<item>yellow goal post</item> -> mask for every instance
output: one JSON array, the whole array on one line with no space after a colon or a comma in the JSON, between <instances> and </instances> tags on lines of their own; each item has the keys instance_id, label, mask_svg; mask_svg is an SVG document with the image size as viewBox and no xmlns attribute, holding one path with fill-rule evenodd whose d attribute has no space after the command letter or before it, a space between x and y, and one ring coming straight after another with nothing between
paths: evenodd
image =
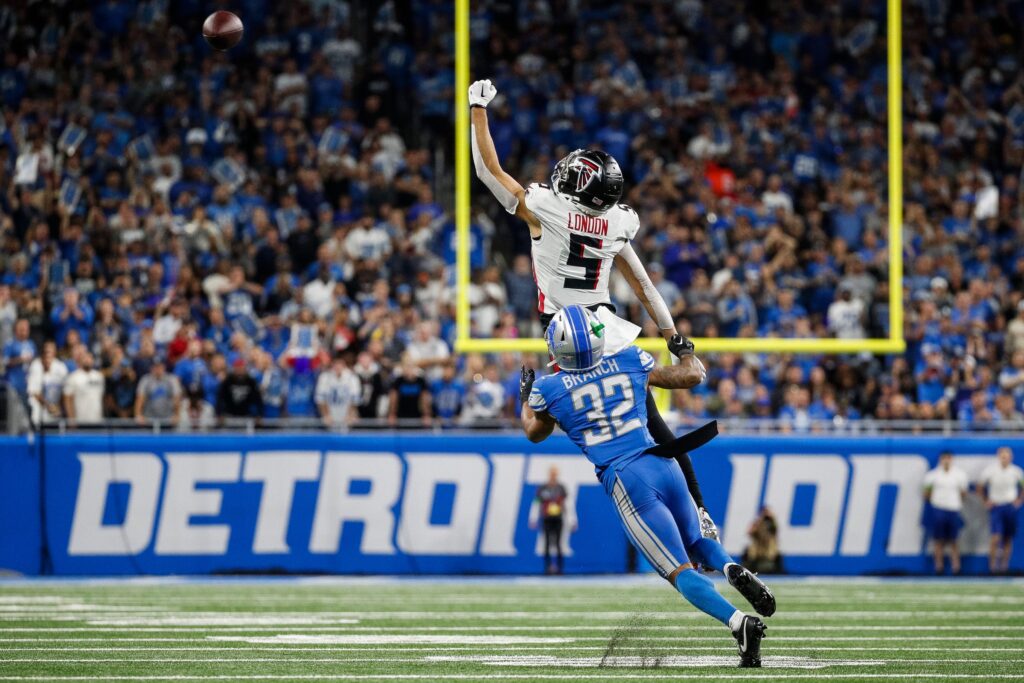
<instances>
[{"instance_id":1,"label":"yellow goal post","mask_svg":"<svg viewBox=\"0 0 1024 683\"><path fill-rule=\"evenodd\" d=\"M906 349L903 334L903 241L902 237L903 193L901 0L887 0L887 61L888 191L889 337L862 339L806 338L694 338L693 342L700 354L718 352L800 354L849 354L853 353L892 354L901 353ZM475 338L471 336L469 291L470 281L470 185L471 177L469 108L467 91L470 83L470 0L455 0L455 217L456 239L456 351L463 353L496 353L505 352L540 353L547 350L543 339ZM640 338L637 343L649 352L664 352L666 348L662 337Z\"/></svg>"}]
</instances>

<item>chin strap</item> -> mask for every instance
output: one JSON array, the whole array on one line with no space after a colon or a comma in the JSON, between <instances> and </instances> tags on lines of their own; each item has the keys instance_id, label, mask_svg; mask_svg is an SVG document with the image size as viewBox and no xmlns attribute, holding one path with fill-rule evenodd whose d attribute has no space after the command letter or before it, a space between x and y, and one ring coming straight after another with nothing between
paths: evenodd
<instances>
[{"instance_id":1,"label":"chin strap","mask_svg":"<svg viewBox=\"0 0 1024 683\"><path fill-rule=\"evenodd\" d=\"M472 154L476 175L492 193L507 212L511 214L515 214L519 204L518 198L506 189L485 165L478 143L474 124L471 128L471 142Z\"/></svg>"}]
</instances>

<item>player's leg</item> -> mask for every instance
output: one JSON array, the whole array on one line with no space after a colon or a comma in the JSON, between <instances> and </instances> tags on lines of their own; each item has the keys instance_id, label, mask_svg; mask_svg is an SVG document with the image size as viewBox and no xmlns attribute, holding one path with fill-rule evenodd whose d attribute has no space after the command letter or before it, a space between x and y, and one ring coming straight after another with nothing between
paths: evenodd
<instances>
[{"instance_id":1,"label":"player's leg","mask_svg":"<svg viewBox=\"0 0 1024 683\"><path fill-rule=\"evenodd\" d=\"M646 400L646 407L648 420L647 425L649 431L656 443L660 445L671 442L675 439L675 435L666 424L661 416L652 392L648 390ZM686 480L687 489L699 508L705 508L702 493L689 454L684 452L675 455L675 459Z\"/></svg>"},{"instance_id":2,"label":"player's leg","mask_svg":"<svg viewBox=\"0 0 1024 683\"><path fill-rule=\"evenodd\" d=\"M741 667L760 667L760 643L766 628L759 618L744 614L718 593L711 581L697 572L686 553L681 530L664 500L666 494L665 487L675 484L681 493L686 493L679 471L669 463L657 457L636 460L616 476L611 493L623 527L632 544L644 555L655 569L675 587L686 600L702 611L729 627L738 643Z\"/></svg>"},{"instance_id":3,"label":"player's leg","mask_svg":"<svg viewBox=\"0 0 1024 683\"><path fill-rule=\"evenodd\" d=\"M731 584L755 609L761 616L771 616L776 610L776 601L770 589L754 573L737 563L716 539L702 537L698 511L695 503L681 480L679 472L667 467L666 480L662 490L668 508L682 536L685 550L690 558L723 573Z\"/></svg>"},{"instance_id":4,"label":"player's leg","mask_svg":"<svg viewBox=\"0 0 1024 683\"><path fill-rule=\"evenodd\" d=\"M959 575L961 570L960 552L959 550L958 541L955 539L949 542L950 548L950 558L951 570L953 575Z\"/></svg>"},{"instance_id":5,"label":"player's leg","mask_svg":"<svg viewBox=\"0 0 1024 683\"><path fill-rule=\"evenodd\" d=\"M1009 566L1013 548L1013 536L1007 536L1003 538L1002 553L1002 562L999 571L1004 574L1009 573Z\"/></svg>"}]
</instances>

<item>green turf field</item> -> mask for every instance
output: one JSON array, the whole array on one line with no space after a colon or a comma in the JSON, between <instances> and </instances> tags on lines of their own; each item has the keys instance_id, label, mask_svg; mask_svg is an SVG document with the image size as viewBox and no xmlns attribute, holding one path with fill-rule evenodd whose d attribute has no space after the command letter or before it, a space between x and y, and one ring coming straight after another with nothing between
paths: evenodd
<instances>
[{"instance_id":1,"label":"green turf field","mask_svg":"<svg viewBox=\"0 0 1024 683\"><path fill-rule=\"evenodd\" d=\"M418 680L599 681L677 680L712 681L739 678L765 680L1024 680L1024 582L892 582L869 580L795 580L777 582L778 614L770 619L762 670L736 670L735 646L726 629L689 606L660 579L605 579L595 580L502 580L429 582L376 579L195 582L150 580L79 583L0 583L0 680L275 680ZM718 588L735 602L742 598L721 582Z\"/></svg>"}]
</instances>

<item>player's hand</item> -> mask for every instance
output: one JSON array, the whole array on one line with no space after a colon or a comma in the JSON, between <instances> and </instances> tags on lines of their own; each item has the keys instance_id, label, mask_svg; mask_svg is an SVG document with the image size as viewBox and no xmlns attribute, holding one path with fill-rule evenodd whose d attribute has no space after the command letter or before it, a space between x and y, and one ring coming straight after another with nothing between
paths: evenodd
<instances>
[{"instance_id":1,"label":"player's hand","mask_svg":"<svg viewBox=\"0 0 1024 683\"><path fill-rule=\"evenodd\" d=\"M677 357L681 359L694 354L694 345L691 340L679 334L674 334L668 341L668 347L670 352Z\"/></svg>"},{"instance_id":2,"label":"player's hand","mask_svg":"<svg viewBox=\"0 0 1024 683\"><path fill-rule=\"evenodd\" d=\"M473 83L469 88L469 103L471 107L476 106L486 108L488 105L497 94L497 90L490 80L480 80Z\"/></svg>"},{"instance_id":3,"label":"player's hand","mask_svg":"<svg viewBox=\"0 0 1024 683\"><path fill-rule=\"evenodd\" d=\"M528 369L524 366L522 366L520 382L520 404L521 406L527 402L535 380L535 372L532 368Z\"/></svg>"}]
</instances>

